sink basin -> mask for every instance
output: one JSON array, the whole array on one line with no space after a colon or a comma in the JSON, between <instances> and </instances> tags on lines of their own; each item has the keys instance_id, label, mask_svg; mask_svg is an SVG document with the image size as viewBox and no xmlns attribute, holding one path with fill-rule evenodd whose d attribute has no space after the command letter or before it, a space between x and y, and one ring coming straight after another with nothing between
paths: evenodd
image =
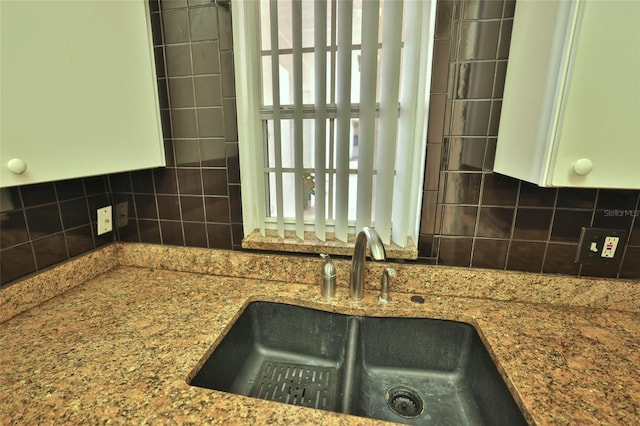
<instances>
[{"instance_id":1,"label":"sink basin","mask_svg":"<svg viewBox=\"0 0 640 426\"><path fill-rule=\"evenodd\" d=\"M469 425L518 425L526 422L477 333L471 325L459 322L420 318L386 318L351 316L277 303L255 302L248 306L190 382L194 386L337 412L408 424Z\"/></svg>"}]
</instances>

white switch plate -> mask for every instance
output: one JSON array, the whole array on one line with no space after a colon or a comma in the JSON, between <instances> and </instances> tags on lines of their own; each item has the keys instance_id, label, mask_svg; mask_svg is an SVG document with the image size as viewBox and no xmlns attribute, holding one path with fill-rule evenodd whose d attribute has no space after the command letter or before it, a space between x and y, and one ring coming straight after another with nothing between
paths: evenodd
<instances>
[{"instance_id":1,"label":"white switch plate","mask_svg":"<svg viewBox=\"0 0 640 426\"><path fill-rule=\"evenodd\" d=\"M619 241L619 237L607 236L605 239L604 244L601 255L601 257L610 258L614 258Z\"/></svg>"},{"instance_id":2,"label":"white switch plate","mask_svg":"<svg viewBox=\"0 0 640 426\"><path fill-rule=\"evenodd\" d=\"M104 207L97 210L97 234L100 235L112 231L112 206L108 206Z\"/></svg>"}]
</instances>

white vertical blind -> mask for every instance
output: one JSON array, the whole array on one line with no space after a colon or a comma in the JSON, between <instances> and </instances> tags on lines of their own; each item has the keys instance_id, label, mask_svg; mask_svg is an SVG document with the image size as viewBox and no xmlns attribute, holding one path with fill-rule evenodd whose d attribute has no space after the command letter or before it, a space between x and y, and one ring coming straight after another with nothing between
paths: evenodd
<instances>
[{"instance_id":1,"label":"white vertical blind","mask_svg":"<svg viewBox=\"0 0 640 426\"><path fill-rule=\"evenodd\" d=\"M279 58L278 48L279 44L278 37L278 11L277 0L270 0L270 19L271 31L270 38L272 49L271 53L272 79L273 117L273 123L274 133L273 138L274 142L275 168L275 180L277 227L278 236L284 237L284 215L283 186L282 168L281 135L280 103Z\"/></svg>"},{"instance_id":2,"label":"white vertical blind","mask_svg":"<svg viewBox=\"0 0 640 426\"><path fill-rule=\"evenodd\" d=\"M358 170L357 193L356 228L356 233L365 226L371 226L373 171L376 111L376 94L377 72L379 4L379 0L371 0L363 2L362 23L362 41L360 67L360 116L358 150Z\"/></svg>"},{"instance_id":3,"label":"white vertical blind","mask_svg":"<svg viewBox=\"0 0 640 426\"><path fill-rule=\"evenodd\" d=\"M305 230L314 230L318 239L324 241L332 230L337 240L348 241L349 235L373 223L384 242L406 246L409 238L417 239L417 221L420 208L426 137L426 127L435 1L371 0L355 2L351 0L314 0L313 6L302 0L266 0L269 5L269 12L263 7L265 23L270 29L261 32L265 50L255 49L256 55L271 60L270 70L255 71L270 89L258 106L258 121L270 142L241 140L241 166L243 173L243 204L244 218L255 218L267 205L270 213L260 221L244 222L250 233L255 223L264 233L266 228L277 228L279 236L284 236L285 230L294 230L297 237L303 239ZM242 46L252 46L251 39L258 36L260 28L250 19L241 21L245 28L240 31L234 17L234 37L241 35ZM251 205L245 194L245 186L259 192L261 185L268 198L262 207ZM257 166L261 170L262 182L258 179L250 186L245 184L245 177L253 174L246 169ZM239 93L252 94L244 86L251 73L245 70L237 81ZM238 16L244 16L246 10L258 9L255 2L238 2ZM247 109L244 100L239 100L239 122L246 123ZM255 150L252 161L243 160L250 151L243 147L250 142ZM304 177L312 175L314 187L306 187ZM245 55L235 55L246 67L253 63L241 58ZM313 119L314 131L305 128ZM313 190L315 195L309 200L308 190ZM238 134L251 135L242 128Z\"/></svg>"},{"instance_id":4,"label":"white vertical blind","mask_svg":"<svg viewBox=\"0 0 640 426\"><path fill-rule=\"evenodd\" d=\"M337 135L336 146L336 202L335 235L338 240L347 241L348 235L349 172L350 125L351 77L352 33L352 15L353 5L351 0L338 1L337 16L338 22L337 73L337 125L336 131Z\"/></svg>"},{"instance_id":5,"label":"white vertical blind","mask_svg":"<svg viewBox=\"0 0 640 426\"><path fill-rule=\"evenodd\" d=\"M326 80L325 76L327 72L327 34L327 25L314 25L314 32L315 87L315 189L315 234L322 241L326 241L326 223L325 219L326 211L325 203L326 157ZM316 0L314 4L314 21L319 22L327 22L327 0Z\"/></svg>"},{"instance_id":6,"label":"white vertical blind","mask_svg":"<svg viewBox=\"0 0 640 426\"><path fill-rule=\"evenodd\" d=\"M295 202L296 236L301 239L304 239L304 200L303 191L304 187L303 172L303 124L302 109L303 95L302 90L303 86L302 75L302 0L292 0L292 27L293 41L292 39L293 51L294 119L294 152L295 182L294 186L295 190Z\"/></svg>"},{"instance_id":7,"label":"white vertical blind","mask_svg":"<svg viewBox=\"0 0 640 426\"><path fill-rule=\"evenodd\" d=\"M383 18L383 36L381 56L381 69L380 76L381 82L379 130L379 137L377 147L377 168L376 191L375 220L375 228L385 244L390 244L391 240L393 193L393 188L395 169L398 123L399 77L400 73L402 33L398 28L402 28L403 12L403 1L388 1L384 3Z\"/></svg>"}]
</instances>

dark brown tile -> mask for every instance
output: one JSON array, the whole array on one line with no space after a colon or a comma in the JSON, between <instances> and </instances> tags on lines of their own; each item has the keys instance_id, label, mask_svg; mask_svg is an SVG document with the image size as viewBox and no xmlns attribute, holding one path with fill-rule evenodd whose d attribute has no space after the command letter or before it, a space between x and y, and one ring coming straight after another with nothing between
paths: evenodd
<instances>
[{"instance_id":1,"label":"dark brown tile","mask_svg":"<svg viewBox=\"0 0 640 426\"><path fill-rule=\"evenodd\" d=\"M438 195L436 191L424 191L423 195L421 215L420 230L420 234L434 234L435 232L436 217L437 211L437 197Z\"/></svg>"},{"instance_id":2,"label":"dark brown tile","mask_svg":"<svg viewBox=\"0 0 640 426\"><path fill-rule=\"evenodd\" d=\"M223 138L212 138L210 139L200 139L199 143L201 163L202 167L225 167L227 164L226 154L227 156L227 145Z\"/></svg>"},{"instance_id":3,"label":"dark brown tile","mask_svg":"<svg viewBox=\"0 0 640 426\"><path fill-rule=\"evenodd\" d=\"M164 11L165 10L173 9L178 8L182 8L187 6L187 0L160 0L161 9Z\"/></svg>"},{"instance_id":4,"label":"dark brown tile","mask_svg":"<svg viewBox=\"0 0 640 426\"><path fill-rule=\"evenodd\" d=\"M542 188L536 185L522 181L520 185L520 190L518 202L518 206L537 207L554 207L557 189L553 188Z\"/></svg>"},{"instance_id":5,"label":"dark brown tile","mask_svg":"<svg viewBox=\"0 0 640 426\"><path fill-rule=\"evenodd\" d=\"M232 249L231 225L219 224L207 224L207 231L209 242L209 248L224 249Z\"/></svg>"},{"instance_id":6,"label":"dark brown tile","mask_svg":"<svg viewBox=\"0 0 640 426\"><path fill-rule=\"evenodd\" d=\"M241 185L228 185L229 195L229 201L231 220L232 223L243 223L242 217L242 208L241 189Z\"/></svg>"},{"instance_id":7,"label":"dark brown tile","mask_svg":"<svg viewBox=\"0 0 640 426\"><path fill-rule=\"evenodd\" d=\"M56 191L58 196L58 201L63 201L85 197L84 187L82 179L70 179L72 180L67 180L55 182Z\"/></svg>"},{"instance_id":8,"label":"dark brown tile","mask_svg":"<svg viewBox=\"0 0 640 426\"><path fill-rule=\"evenodd\" d=\"M430 234L419 234L418 241L418 258L426 258L430 257L433 250L434 239L434 235ZM235 243L235 237L234 239L234 245Z\"/></svg>"},{"instance_id":9,"label":"dark brown tile","mask_svg":"<svg viewBox=\"0 0 640 426\"><path fill-rule=\"evenodd\" d=\"M26 209L26 216L30 237L31 240L44 237L62 231L62 227L60 215L57 203L44 206L36 207Z\"/></svg>"},{"instance_id":10,"label":"dark brown tile","mask_svg":"<svg viewBox=\"0 0 640 426\"><path fill-rule=\"evenodd\" d=\"M161 232L162 236L162 244L184 246L184 241L182 228L182 224L178 222L160 221Z\"/></svg>"},{"instance_id":11,"label":"dark brown tile","mask_svg":"<svg viewBox=\"0 0 640 426\"><path fill-rule=\"evenodd\" d=\"M47 237L33 241L33 247L38 271L44 268L61 262L68 259L67 251L64 236L61 232L60 234L51 235Z\"/></svg>"},{"instance_id":12,"label":"dark brown tile","mask_svg":"<svg viewBox=\"0 0 640 426\"><path fill-rule=\"evenodd\" d=\"M171 112L172 133L175 138L198 138L198 130L196 122L196 109L172 109Z\"/></svg>"},{"instance_id":13,"label":"dark brown tile","mask_svg":"<svg viewBox=\"0 0 640 426\"><path fill-rule=\"evenodd\" d=\"M442 235L474 236L476 216L478 208L477 207L448 205L444 207L444 213L442 221Z\"/></svg>"},{"instance_id":14,"label":"dark brown tile","mask_svg":"<svg viewBox=\"0 0 640 426\"><path fill-rule=\"evenodd\" d=\"M558 190L557 207L564 208L591 209L594 207L597 191L594 189L583 189L561 188Z\"/></svg>"},{"instance_id":15,"label":"dark brown tile","mask_svg":"<svg viewBox=\"0 0 640 426\"><path fill-rule=\"evenodd\" d=\"M160 46L156 46L158 47L154 47L154 60L157 78L163 78L167 76L166 69L166 56L164 51L164 47Z\"/></svg>"},{"instance_id":16,"label":"dark brown tile","mask_svg":"<svg viewBox=\"0 0 640 426\"><path fill-rule=\"evenodd\" d=\"M220 49L224 50L231 50L233 46L232 23L230 2L225 3L219 2L217 9L218 13Z\"/></svg>"},{"instance_id":17,"label":"dark brown tile","mask_svg":"<svg viewBox=\"0 0 640 426\"><path fill-rule=\"evenodd\" d=\"M506 240L480 239L476 239L473 250L472 267L499 269L505 269L507 251L509 242Z\"/></svg>"},{"instance_id":18,"label":"dark brown tile","mask_svg":"<svg viewBox=\"0 0 640 426\"><path fill-rule=\"evenodd\" d=\"M495 155L497 143L497 138L488 137L487 140L487 144L484 162L483 169L485 171L492 171L494 167Z\"/></svg>"},{"instance_id":19,"label":"dark brown tile","mask_svg":"<svg viewBox=\"0 0 640 426\"><path fill-rule=\"evenodd\" d=\"M546 243L540 242L512 241L509 251L506 269L513 270L518 270L532 272L541 272L542 269Z\"/></svg>"},{"instance_id":20,"label":"dark brown tile","mask_svg":"<svg viewBox=\"0 0 640 426\"><path fill-rule=\"evenodd\" d=\"M154 46L159 46L163 44L162 28L161 19L161 13L151 13L150 21L151 25L152 38ZM149 2L152 3L154 2Z\"/></svg>"},{"instance_id":21,"label":"dark brown tile","mask_svg":"<svg viewBox=\"0 0 640 426\"><path fill-rule=\"evenodd\" d=\"M441 0L437 2L437 9L435 35L436 39L445 38L451 38L452 23L453 11L455 2L451 0Z\"/></svg>"},{"instance_id":22,"label":"dark brown tile","mask_svg":"<svg viewBox=\"0 0 640 426\"><path fill-rule=\"evenodd\" d=\"M549 243L548 245L542 273L556 273L572 275L577 275L581 266L574 261L577 249L577 244L570 245Z\"/></svg>"},{"instance_id":23,"label":"dark brown tile","mask_svg":"<svg viewBox=\"0 0 640 426\"><path fill-rule=\"evenodd\" d=\"M451 40L436 40L434 44L433 63L432 70L431 93L446 93L447 89L449 72L449 65L448 61L449 57L449 52L451 44Z\"/></svg>"},{"instance_id":24,"label":"dark brown tile","mask_svg":"<svg viewBox=\"0 0 640 426\"><path fill-rule=\"evenodd\" d=\"M582 228L591 226L591 219L592 213L589 211L573 211L557 209L554 216L553 225L551 236L551 241L577 242Z\"/></svg>"},{"instance_id":25,"label":"dark brown tile","mask_svg":"<svg viewBox=\"0 0 640 426\"><path fill-rule=\"evenodd\" d=\"M515 12L515 8L516 0L505 0L503 15L506 18L513 17Z\"/></svg>"},{"instance_id":26,"label":"dark brown tile","mask_svg":"<svg viewBox=\"0 0 640 426\"><path fill-rule=\"evenodd\" d=\"M464 62L456 65L454 99L482 99L491 98L495 71L495 62Z\"/></svg>"},{"instance_id":27,"label":"dark brown tile","mask_svg":"<svg viewBox=\"0 0 640 426\"><path fill-rule=\"evenodd\" d=\"M179 199L177 195L159 195L155 198L157 198L159 217L160 219L171 220L181 220L181 215L180 210Z\"/></svg>"},{"instance_id":28,"label":"dark brown tile","mask_svg":"<svg viewBox=\"0 0 640 426\"><path fill-rule=\"evenodd\" d=\"M92 222L97 222L97 210L112 204L112 203L108 194L96 194L98 195L91 196L87 198L87 202L89 207L89 212L90 218ZM125 199L132 200L132 198L128 196L130 194L123 194L127 196ZM132 206L132 201L129 205Z\"/></svg>"},{"instance_id":29,"label":"dark brown tile","mask_svg":"<svg viewBox=\"0 0 640 426\"><path fill-rule=\"evenodd\" d=\"M217 9L214 4L206 7L189 8L189 15L191 35L191 40L194 41L211 40L218 39L218 26Z\"/></svg>"},{"instance_id":30,"label":"dark brown tile","mask_svg":"<svg viewBox=\"0 0 640 426\"><path fill-rule=\"evenodd\" d=\"M629 236L629 243L627 243L631 246L640 246L640 210L635 212L635 220Z\"/></svg>"},{"instance_id":31,"label":"dark brown tile","mask_svg":"<svg viewBox=\"0 0 640 426\"><path fill-rule=\"evenodd\" d=\"M168 44L185 42L189 42L189 19L186 9L179 9L177 10L166 11L162 13L162 19L164 34L164 42Z\"/></svg>"},{"instance_id":32,"label":"dark brown tile","mask_svg":"<svg viewBox=\"0 0 640 426\"><path fill-rule=\"evenodd\" d=\"M626 212L630 212L633 210L596 210L594 214L592 225L594 227L616 229L623 229L629 231L631 228L633 216Z\"/></svg>"},{"instance_id":33,"label":"dark brown tile","mask_svg":"<svg viewBox=\"0 0 640 426\"><path fill-rule=\"evenodd\" d=\"M478 171L482 171L485 156L486 138L448 138L445 142L447 149L447 170Z\"/></svg>"},{"instance_id":34,"label":"dark brown tile","mask_svg":"<svg viewBox=\"0 0 640 426\"><path fill-rule=\"evenodd\" d=\"M488 1L484 0L465 0L463 3L463 20L470 20L487 19L496 18L501 18L503 10L503 0L492 0Z\"/></svg>"},{"instance_id":35,"label":"dark brown tile","mask_svg":"<svg viewBox=\"0 0 640 426\"><path fill-rule=\"evenodd\" d=\"M180 194L202 195L202 184L201 169L183 169L181 168L177 170L179 188Z\"/></svg>"},{"instance_id":36,"label":"dark brown tile","mask_svg":"<svg viewBox=\"0 0 640 426\"><path fill-rule=\"evenodd\" d=\"M203 186L204 194L207 195L215 195L224 196L228 195L227 192L227 173L226 169L202 169Z\"/></svg>"},{"instance_id":37,"label":"dark brown tile","mask_svg":"<svg viewBox=\"0 0 640 426\"><path fill-rule=\"evenodd\" d=\"M178 194L177 179L177 174L176 169L170 168L160 168L154 170L153 173L156 190L157 193L162 194Z\"/></svg>"},{"instance_id":38,"label":"dark brown tile","mask_svg":"<svg viewBox=\"0 0 640 426\"><path fill-rule=\"evenodd\" d=\"M155 220L139 220L138 223L140 235L140 242L146 243L157 244L161 244L161 238L160 233L159 222Z\"/></svg>"},{"instance_id":39,"label":"dark brown tile","mask_svg":"<svg viewBox=\"0 0 640 426\"><path fill-rule=\"evenodd\" d=\"M450 204L478 204L479 200L482 177L482 173L470 173L448 172L446 175L446 188L444 202Z\"/></svg>"},{"instance_id":40,"label":"dark brown tile","mask_svg":"<svg viewBox=\"0 0 640 426\"><path fill-rule=\"evenodd\" d=\"M176 165L182 167L200 167L200 144L198 140L194 139L176 139L174 142Z\"/></svg>"},{"instance_id":41,"label":"dark brown tile","mask_svg":"<svg viewBox=\"0 0 640 426\"><path fill-rule=\"evenodd\" d=\"M586 265L586 264L581 267L580 276L595 277L613 278L617 277L618 271L621 265L615 264L608 264Z\"/></svg>"},{"instance_id":42,"label":"dark brown tile","mask_svg":"<svg viewBox=\"0 0 640 426\"><path fill-rule=\"evenodd\" d=\"M471 262L472 238L452 238L442 237L439 239L438 260L438 264L453 266L469 266Z\"/></svg>"},{"instance_id":43,"label":"dark brown tile","mask_svg":"<svg viewBox=\"0 0 640 426\"><path fill-rule=\"evenodd\" d=\"M226 223L230 223L229 200L227 197L204 197L205 203L206 221L209 222Z\"/></svg>"},{"instance_id":44,"label":"dark brown tile","mask_svg":"<svg viewBox=\"0 0 640 426\"><path fill-rule=\"evenodd\" d=\"M164 47L165 63L168 77L175 77L188 75L192 75L191 60L191 54L189 45L170 45Z\"/></svg>"},{"instance_id":45,"label":"dark brown tile","mask_svg":"<svg viewBox=\"0 0 640 426\"><path fill-rule=\"evenodd\" d=\"M548 209L533 209L519 208L516 214L516 219L513 237L515 239L546 241L549 235L553 213L553 211Z\"/></svg>"},{"instance_id":46,"label":"dark brown tile","mask_svg":"<svg viewBox=\"0 0 640 426\"><path fill-rule=\"evenodd\" d=\"M192 77L188 76L186 77L172 78L168 79L168 84L171 108L191 107L195 107L194 92L194 81Z\"/></svg>"},{"instance_id":47,"label":"dark brown tile","mask_svg":"<svg viewBox=\"0 0 640 426\"><path fill-rule=\"evenodd\" d=\"M86 200L85 198L61 202L60 204L60 208L62 219L62 223L65 230L76 227L90 224L90 219Z\"/></svg>"},{"instance_id":48,"label":"dark brown tile","mask_svg":"<svg viewBox=\"0 0 640 426\"><path fill-rule=\"evenodd\" d=\"M220 75L208 75L194 78L195 96L195 101L197 106L223 106L222 97L221 79Z\"/></svg>"},{"instance_id":49,"label":"dark brown tile","mask_svg":"<svg viewBox=\"0 0 640 426\"><path fill-rule=\"evenodd\" d=\"M204 74L221 73L221 67L220 60L218 56L219 52L219 45L217 41L207 41L209 42L196 43L192 44L191 47L193 58L193 71L195 75Z\"/></svg>"},{"instance_id":50,"label":"dark brown tile","mask_svg":"<svg viewBox=\"0 0 640 426\"><path fill-rule=\"evenodd\" d=\"M10 248L0 251L0 261L1 265L0 272L0 284L5 284L23 276L27 275L36 271L36 267L33 255L31 242L30 242Z\"/></svg>"},{"instance_id":51,"label":"dark brown tile","mask_svg":"<svg viewBox=\"0 0 640 426\"><path fill-rule=\"evenodd\" d=\"M137 171L131 172L131 177L132 189L134 193L153 194L154 192L153 176L151 170L141 170Z\"/></svg>"},{"instance_id":52,"label":"dark brown tile","mask_svg":"<svg viewBox=\"0 0 640 426\"><path fill-rule=\"evenodd\" d=\"M485 237L504 238L509 238L511 231L514 213L514 208L492 207L481 207L479 221L478 223L477 236Z\"/></svg>"},{"instance_id":53,"label":"dark brown tile","mask_svg":"<svg viewBox=\"0 0 640 426\"><path fill-rule=\"evenodd\" d=\"M498 136L500 119L502 104L502 100L496 100L491 102L491 117L489 123L488 136Z\"/></svg>"},{"instance_id":54,"label":"dark brown tile","mask_svg":"<svg viewBox=\"0 0 640 426\"><path fill-rule=\"evenodd\" d=\"M454 136L486 136L487 134L491 110L491 101L477 100L462 100L458 101L454 101L452 113L450 134Z\"/></svg>"},{"instance_id":55,"label":"dark brown tile","mask_svg":"<svg viewBox=\"0 0 640 426\"><path fill-rule=\"evenodd\" d=\"M93 239L90 225L80 227L65 231L65 237L70 257L74 257L92 250L94 247Z\"/></svg>"},{"instance_id":56,"label":"dark brown tile","mask_svg":"<svg viewBox=\"0 0 640 426\"><path fill-rule=\"evenodd\" d=\"M110 186L112 192L132 192L132 188L131 184L130 175L128 172L123 173L113 174L109 176L109 180Z\"/></svg>"},{"instance_id":57,"label":"dark brown tile","mask_svg":"<svg viewBox=\"0 0 640 426\"><path fill-rule=\"evenodd\" d=\"M28 241L29 237L27 232L25 219L24 216L24 211L21 209L5 212L0 214L0 249L2 249L20 244Z\"/></svg>"},{"instance_id":58,"label":"dark brown tile","mask_svg":"<svg viewBox=\"0 0 640 426\"><path fill-rule=\"evenodd\" d=\"M429 143L427 146L427 155L425 167L424 185L423 183L424 190L437 190L439 186L439 179L442 157L443 145L439 143Z\"/></svg>"},{"instance_id":59,"label":"dark brown tile","mask_svg":"<svg viewBox=\"0 0 640 426\"><path fill-rule=\"evenodd\" d=\"M504 59L508 58L510 47L512 30L513 26L513 20L509 19L502 21L501 33L498 51L497 59Z\"/></svg>"},{"instance_id":60,"label":"dark brown tile","mask_svg":"<svg viewBox=\"0 0 640 426\"><path fill-rule=\"evenodd\" d=\"M239 151L238 142L226 142L226 157L227 177L229 183L241 183L240 176Z\"/></svg>"},{"instance_id":61,"label":"dark brown tile","mask_svg":"<svg viewBox=\"0 0 640 426\"><path fill-rule=\"evenodd\" d=\"M20 187L10 187L8 188L0 188L0 212L4 212L23 208L20 193Z\"/></svg>"},{"instance_id":62,"label":"dark brown tile","mask_svg":"<svg viewBox=\"0 0 640 426\"><path fill-rule=\"evenodd\" d=\"M495 59L497 51L500 32L500 21L486 21L482 22L474 21L466 21L461 23L460 32L460 41L458 55L458 61Z\"/></svg>"},{"instance_id":63,"label":"dark brown tile","mask_svg":"<svg viewBox=\"0 0 640 426\"><path fill-rule=\"evenodd\" d=\"M484 176L482 204L486 205L515 206L520 181L516 179L495 173L491 173Z\"/></svg>"},{"instance_id":64,"label":"dark brown tile","mask_svg":"<svg viewBox=\"0 0 640 426\"><path fill-rule=\"evenodd\" d=\"M183 221L204 222L205 218L204 211L203 197L185 196L181 196L180 199L182 218Z\"/></svg>"},{"instance_id":65,"label":"dark brown tile","mask_svg":"<svg viewBox=\"0 0 640 426\"><path fill-rule=\"evenodd\" d=\"M23 202L25 207L32 207L56 202L56 195L53 183L43 183L41 184L34 184L20 187Z\"/></svg>"},{"instance_id":66,"label":"dark brown tile","mask_svg":"<svg viewBox=\"0 0 640 426\"><path fill-rule=\"evenodd\" d=\"M191 247L207 247L207 231L204 223L183 223L184 232L185 238L185 245Z\"/></svg>"},{"instance_id":67,"label":"dark brown tile","mask_svg":"<svg viewBox=\"0 0 640 426\"><path fill-rule=\"evenodd\" d=\"M640 247L628 247L625 255L620 273L620 278L640 279Z\"/></svg>"},{"instance_id":68,"label":"dark brown tile","mask_svg":"<svg viewBox=\"0 0 640 426\"><path fill-rule=\"evenodd\" d=\"M156 204L156 199L154 195L135 194L134 196L136 212L139 219L158 219L158 214Z\"/></svg>"},{"instance_id":69,"label":"dark brown tile","mask_svg":"<svg viewBox=\"0 0 640 426\"><path fill-rule=\"evenodd\" d=\"M118 241L134 242L140 242L140 236L138 230L138 220L134 218L129 218L126 226L117 229Z\"/></svg>"},{"instance_id":70,"label":"dark brown tile","mask_svg":"<svg viewBox=\"0 0 640 426\"><path fill-rule=\"evenodd\" d=\"M206 108L198 108L197 111L198 133L198 137L203 138L208 138L225 137L224 115L222 107L208 107Z\"/></svg>"},{"instance_id":71,"label":"dark brown tile","mask_svg":"<svg viewBox=\"0 0 640 426\"><path fill-rule=\"evenodd\" d=\"M232 239L233 245L239 247L237 248L241 248L242 241L244 237L243 225L241 224L233 224L231 225L232 233ZM236 247L233 248L236 249Z\"/></svg>"},{"instance_id":72,"label":"dark brown tile","mask_svg":"<svg viewBox=\"0 0 640 426\"><path fill-rule=\"evenodd\" d=\"M225 140L228 142L238 142L237 115L236 102L235 98L226 98L223 100L224 112L224 128Z\"/></svg>"},{"instance_id":73,"label":"dark brown tile","mask_svg":"<svg viewBox=\"0 0 640 426\"><path fill-rule=\"evenodd\" d=\"M496 68L495 81L493 89L493 98L497 98L499 99L503 97L504 91L504 86L506 77L507 61L498 61L496 64Z\"/></svg>"},{"instance_id":74,"label":"dark brown tile","mask_svg":"<svg viewBox=\"0 0 640 426\"><path fill-rule=\"evenodd\" d=\"M609 190L601 189L599 191L596 209L603 210L617 210L630 211L635 210L638 205L638 200L640 193L640 191L630 190Z\"/></svg>"},{"instance_id":75,"label":"dark brown tile","mask_svg":"<svg viewBox=\"0 0 640 426\"><path fill-rule=\"evenodd\" d=\"M427 139L428 143L443 143L444 131L445 109L447 104L446 99L446 95L442 94L442 95L430 95L429 111L428 132Z\"/></svg>"}]
</instances>

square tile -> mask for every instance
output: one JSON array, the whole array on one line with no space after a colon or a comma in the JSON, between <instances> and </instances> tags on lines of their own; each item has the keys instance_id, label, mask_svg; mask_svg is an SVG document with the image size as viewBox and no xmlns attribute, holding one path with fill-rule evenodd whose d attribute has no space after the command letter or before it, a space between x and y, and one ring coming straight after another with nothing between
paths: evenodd
<instances>
[{"instance_id":1,"label":"square tile","mask_svg":"<svg viewBox=\"0 0 640 426\"><path fill-rule=\"evenodd\" d=\"M538 273L542 271L543 262L546 244L542 242L511 241L506 268L510 270L517 270Z\"/></svg>"},{"instance_id":2,"label":"square tile","mask_svg":"<svg viewBox=\"0 0 640 426\"><path fill-rule=\"evenodd\" d=\"M36 271L36 267L33 255L32 246L31 242L30 242L10 248L0 251L0 284L3 285Z\"/></svg>"},{"instance_id":3,"label":"square tile","mask_svg":"<svg viewBox=\"0 0 640 426\"><path fill-rule=\"evenodd\" d=\"M504 238L509 238L511 234L511 230L513 222L514 212L514 208L492 207L481 207L479 221L478 223L477 236L485 237Z\"/></svg>"},{"instance_id":4,"label":"square tile","mask_svg":"<svg viewBox=\"0 0 640 426\"><path fill-rule=\"evenodd\" d=\"M209 5L211 6L189 8L189 11L191 38L192 41L197 41L218 39L218 31L217 10L215 5Z\"/></svg>"},{"instance_id":5,"label":"square tile","mask_svg":"<svg viewBox=\"0 0 640 426\"><path fill-rule=\"evenodd\" d=\"M497 269L504 269L506 264L506 259L509 241L505 240L483 239L476 239L474 244L472 262L471 266L473 267Z\"/></svg>"}]
</instances>

